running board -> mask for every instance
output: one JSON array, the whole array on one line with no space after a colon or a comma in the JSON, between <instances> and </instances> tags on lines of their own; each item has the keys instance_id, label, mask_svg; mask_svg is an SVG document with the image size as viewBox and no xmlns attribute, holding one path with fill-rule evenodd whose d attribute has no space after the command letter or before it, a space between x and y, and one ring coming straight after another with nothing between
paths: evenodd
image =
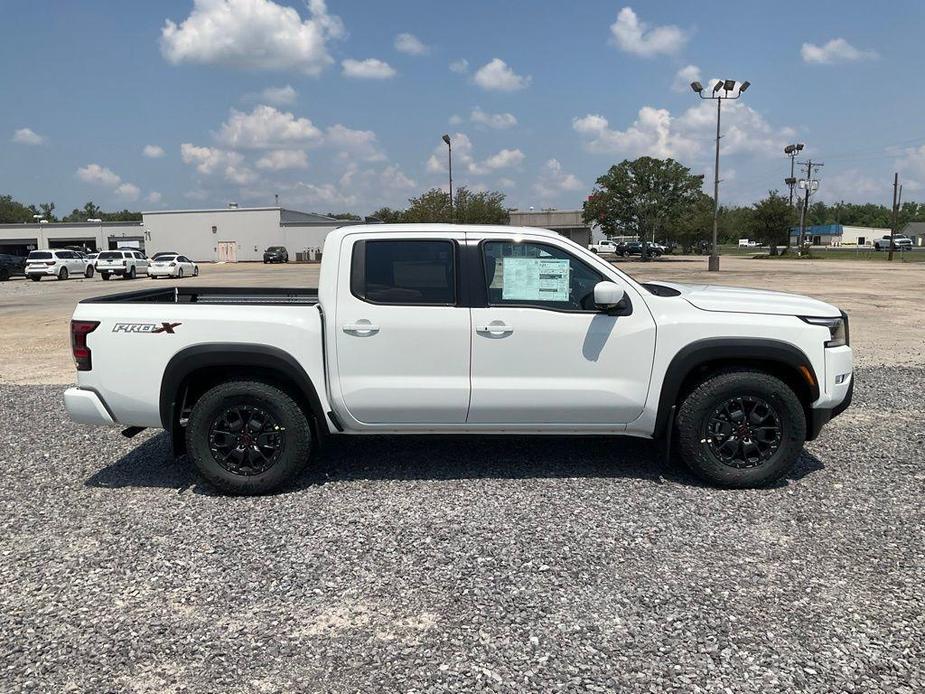
<instances>
[{"instance_id":1,"label":"running board","mask_svg":"<svg viewBox=\"0 0 925 694\"><path fill-rule=\"evenodd\" d=\"M121 431L122 435L127 438L132 438L146 429L146 427L135 426L131 426Z\"/></svg>"}]
</instances>

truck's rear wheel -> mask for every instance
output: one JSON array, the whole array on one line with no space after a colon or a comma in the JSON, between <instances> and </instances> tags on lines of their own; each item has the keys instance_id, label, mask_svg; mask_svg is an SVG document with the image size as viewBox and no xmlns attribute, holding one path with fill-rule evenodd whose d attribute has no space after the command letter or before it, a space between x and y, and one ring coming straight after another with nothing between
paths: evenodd
<instances>
[{"instance_id":1,"label":"truck's rear wheel","mask_svg":"<svg viewBox=\"0 0 925 694\"><path fill-rule=\"evenodd\" d=\"M725 371L712 375L694 388L682 402L677 415L677 438L682 458L691 470L709 482L726 487L743 488L764 486L777 480L790 470L799 456L805 441L806 425L803 407L793 390L781 380L765 372L741 369Z\"/></svg>"},{"instance_id":2,"label":"truck's rear wheel","mask_svg":"<svg viewBox=\"0 0 925 694\"><path fill-rule=\"evenodd\" d=\"M311 428L304 412L290 396L275 386L255 381L236 381L218 385L203 395L193 407L186 431L187 451L201 474L215 486L228 493L250 495L263 494L279 489L300 474L307 464L312 446Z\"/></svg>"}]
</instances>

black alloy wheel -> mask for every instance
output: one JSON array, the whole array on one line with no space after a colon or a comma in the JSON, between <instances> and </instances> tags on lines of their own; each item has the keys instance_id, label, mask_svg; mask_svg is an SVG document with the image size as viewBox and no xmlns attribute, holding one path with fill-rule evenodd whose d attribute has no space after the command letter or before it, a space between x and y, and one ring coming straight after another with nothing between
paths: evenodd
<instances>
[{"instance_id":1,"label":"black alloy wheel","mask_svg":"<svg viewBox=\"0 0 925 694\"><path fill-rule=\"evenodd\" d=\"M769 459L779 448L782 438L782 429L779 415L771 405L757 396L748 395L729 399L717 406L704 421L702 435L704 443L715 457L725 465L740 469L758 466Z\"/></svg>"},{"instance_id":2,"label":"black alloy wheel","mask_svg":"<svg viewBox=\"0 0 925 694\"><path fill-rule=\"evenodd\" d=\"M285 441L282 434L283 430L275 418L266 410L254 404L245 402L223 410L214 419L210 427L208 437L210 451L213 458L222 468L235 475L250 476L258 475L268 470L277 462L284 451Z\"/></svg>"}]
</instances>

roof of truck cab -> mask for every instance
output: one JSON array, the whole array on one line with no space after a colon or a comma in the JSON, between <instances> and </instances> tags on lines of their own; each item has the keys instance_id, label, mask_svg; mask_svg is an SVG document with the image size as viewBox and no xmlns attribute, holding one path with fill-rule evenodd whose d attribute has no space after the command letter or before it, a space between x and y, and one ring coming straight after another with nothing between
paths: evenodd
<instances>
[{"instance_id":1,"label":"roof of truck cab","mask_svg":"<svg viewBox=\"0 0 925 694\"><path fill-rule=\"evenodd\" d=\"M428 223L402 223L398 224L377 224L355 225L337 228L336 232L347 233L431 233L458 232L478 234L501 233L514 235L523 234L528 234L561 238L557 232L542 228L532 227L501 225L479 225Z\"/></svg>"}]
</instances>

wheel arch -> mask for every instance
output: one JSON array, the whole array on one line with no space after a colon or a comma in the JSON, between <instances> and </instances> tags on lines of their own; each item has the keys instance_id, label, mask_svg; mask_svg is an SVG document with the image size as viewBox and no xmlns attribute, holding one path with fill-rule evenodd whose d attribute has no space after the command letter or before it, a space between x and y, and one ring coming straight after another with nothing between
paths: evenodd
<instances>
[{"instance_id":1,"label":"wheel arch","mask_svg":"<svg viewBox=\"0 0 925 694\"><path fill-rule=\"evenodd\" d=\"M316 387L299 362L290 354L276 347L258 344L206 343L185 348L172 357L165 368L161 383L159 399L159 415L163 426L171 435L176 453L183 445L179 424L182 409L189 406L210 387L231 380L240 375L270 382L289 392L305 409L318 435L325 431L325 414Z\"/></svg>"},{"instance_id":2,"label":"wheel arch","mask_svg":"<svg viewBox=\"0 0 925 694\"><path fill-rule=\"evenodd\" d=\"M784 381L793 389L803 406L807 424L811 421L811 404L820 397L818 378L810 360L802 350L792 344L779 340L759 338L709 338L696 341L684 347L671 360L662 383L653 438L658 438L666 434L671 423L672 413L684 395L711 373L730 367L746 367L768 372Z\"/></svg>"}]
</instances>

